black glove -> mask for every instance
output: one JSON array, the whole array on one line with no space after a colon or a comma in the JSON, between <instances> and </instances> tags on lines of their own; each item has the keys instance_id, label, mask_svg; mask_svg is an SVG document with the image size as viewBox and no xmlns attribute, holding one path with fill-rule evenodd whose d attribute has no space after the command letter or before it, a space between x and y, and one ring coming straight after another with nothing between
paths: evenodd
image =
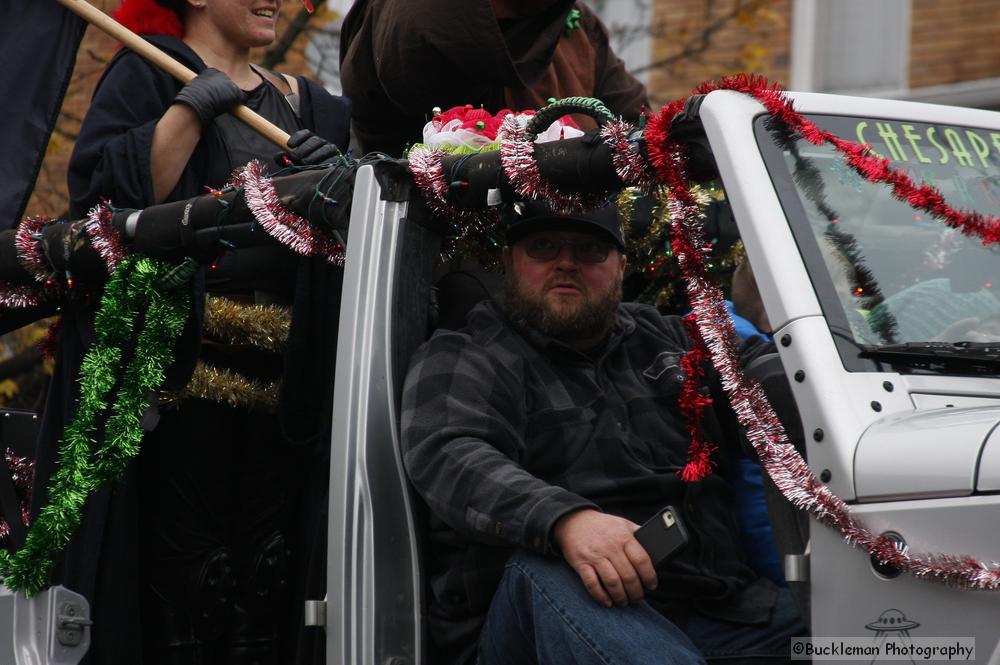
<instances>
[{"instance_id":1,"label":"black glove","mask_svg":"<svg viewBox=\"0 0 1000 665\"><path fill-rule=\"evenodd\" d=\"M292 162L298 165L313 166L321 164L332 163L341 156L341 152L335 145L316 135L308 129L302 129L292 134L288 140L288 146L293 149L288 155Z\"/></svg>"},{"instance_id":2,"label":"black glove","mask_svg":"<svg viewBox=\"0 0 1000 665\"><path fill-rule=\"evenodd\" d=\"M225 73L213 68L207 68L196 77L184 86L175 97L175 102L185 104L194 110L203 126L208 125L215 117L231 110L235 107L246 102L247 96Z\"/></svg>"}]
</instances>

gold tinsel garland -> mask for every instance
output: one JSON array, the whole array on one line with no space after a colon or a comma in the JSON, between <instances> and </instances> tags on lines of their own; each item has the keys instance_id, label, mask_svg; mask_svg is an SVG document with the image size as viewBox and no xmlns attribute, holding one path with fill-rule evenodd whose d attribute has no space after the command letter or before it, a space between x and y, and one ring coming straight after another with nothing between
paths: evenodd
<instances>
[{"instance_id":1,"label":"gold tinsel garland","mask_svg":"<svg viewBox=\"0 0 1000 665\"><path fill-rule=\"evenodd\" d=\"M281 352L286 348L291 320L288 308L271 305L243 304L225 298L208 296L206 300L202 332L205 337L226 343L250 345L265 351ZM172 404L184 399L202 399L253 411L274 412L277 406L279 383L251 379L229 369L217 368L199 361L190 380L182 390L160 393L160 404Z\"/></svg>"},{"instance_id":2,"label":"gold tinsel garland","mask_svg":"<svg viewBox=\"0 0 1000 665\"><path fill-rule=\"evenodd\" d=\"M649 217L649 224L640 237L630 239L630 259L639 270L651 276L671 267L673 259L670 237L671 218L670 213L670 199L673 193L661 186ZM708 269L719 274L720 279L725 281L740 259L743 253L742 242L737 242L723 254L707 246L708 250L713 253L707 264ZM623 189L616 201L627 238L631 231L627 223L633 215L636 198L640 195L637 190ZM678 293L677 283L671 281L662 285L650 297L650 303L662 310L670 309ZM712 184L704 186L695 184L689 190L703 210L713 201L725 200L724 192Z\"/></svg>"},{"instance_id":3,"label":"gold tinsel garland","mask_svg":"<svg viewBox=\"0 0 1000 665\"><path fill-rule=\"evenodd\" d=\"M622 227L622 234L627 246L631 244L630 240L631 232L631 221L634 211L634 203L636 198L640 195L638 190L634 188L623 188L620 192L616 200L619 216L619 220Z\"/></svg>"},{"instance_id":4,"label":"gold tinsel garland","mask_svg":"<svg viewBox=\"0 0 1000 665\"><path fill-rule=\"evenodd\" d=\"M185 399L200 399L222 403L236 408L273 413L278 404L278 383L261 381L247 378L228 369L214 367L199 361L188 383L182 390L160 393L159 404L170 405Z\"/></svg>"},{"instance_id":5,"label":"gold tinsel garland","mask_svg":"<svg viewBox=\"0 0 1000 665\"><path fill-rule=\"evenodd\" d=\"M289 309L273 305L246 305L223 298L209 296L206 300L203 334L213 339L229 343L249 344L266 351L282 352L286 347L291 321Z\"/></svg>"},{"instance_id":6,"label":"gold tinsel garland","mask_svg":"<svg viewBox=\"0 0 1000 665\"><path fill-rule=\"evenodd\" d=\"M645 247L655 247L660 248L664 246L669 247L669 230L670 222L669 209L667 203L669 195L662 186L656 194L656 202L653 208L651 222L644 237L638 241L639 245Z\"/></svg>"},{"instance_id":7,"label":"gold tinsel garland","mask_svg":"<svg viewBox=\"0 0 1000 665\"><path fill-rule=\"evenodd\" d=\"M746 257L745 249L742 240L736 240L727 252L720 258L718 262L721 267L728 270L734 270Z\"/></svg>"}]
</instances>

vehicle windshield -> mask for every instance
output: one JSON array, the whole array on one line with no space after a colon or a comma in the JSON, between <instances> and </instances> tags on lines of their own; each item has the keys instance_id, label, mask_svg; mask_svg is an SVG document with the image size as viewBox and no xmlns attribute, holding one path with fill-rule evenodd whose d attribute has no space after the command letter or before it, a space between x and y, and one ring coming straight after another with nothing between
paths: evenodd
<instances>
[{"instance_id":1,"label":"vehicle windshield","mask_svg":"<svg viewBox=\"0 0 1000 665\"><path fill-rule=\"evenodd\" d=\"M831 330L856 349L879 350L892 345L895 350L952 346L956 343L994 343L1000 341L1000 261L997 251L894 198L890 186L870 183L849 167L830 145L817 146L781 130L765 115L754 121L757 139L809 270ZM810 116L817 125L847 140L861 140L912 178L938 188L953 208L1000 216L1000 132L974 128L937 126L905 121L837 116Z\"/></svg>"}]
</instances>

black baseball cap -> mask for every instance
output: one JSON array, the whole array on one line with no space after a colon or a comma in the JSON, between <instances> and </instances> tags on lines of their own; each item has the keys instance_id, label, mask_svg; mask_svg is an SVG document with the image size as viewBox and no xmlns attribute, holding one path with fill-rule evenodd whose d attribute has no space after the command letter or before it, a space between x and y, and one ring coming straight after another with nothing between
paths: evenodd
<instances>
[{"instance_id":1,"label":"black baseball cap","mask_svg":"<svg viewBox=\"0 0 1000 665\"><path fill-rule=\"evenodd\" d=\"M570 231L590 233L604 237L613 242L621 252L626 251L618 209L613 201L605 206L586 212L568 215L560 215L543 201L527 201L513 204L511 218L506 233L507 244L511 245L531 233L542 231Z\"/></svg>"}]
</instances>

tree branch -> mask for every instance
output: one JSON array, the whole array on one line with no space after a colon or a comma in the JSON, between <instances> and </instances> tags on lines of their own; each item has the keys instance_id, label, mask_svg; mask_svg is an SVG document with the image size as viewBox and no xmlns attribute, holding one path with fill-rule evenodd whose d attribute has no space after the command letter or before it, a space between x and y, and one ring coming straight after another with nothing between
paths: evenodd
<instances>
[{"instance_id":1,"label":"tree branch","mask_svg":"<svg viewBox=\"0 0 1000 665\"><path fill-rule=\"evenodd\" d=\"M678 62L698 55L708 50L713 36L746 9L744 3L737 0L730 11L722 15L714 21L710 22L698 35L690 40L676 53L641 67L630 70L631 75L637 75L652 69L670 66ZM706 14L710 14L712 3L706 2ZM747 4L754 5L760 4L756 0L752 0Z\"/></svg>"},{"instance_id":2,"label":"tree branch","mask_svg":"<svg viewBox=\"0 0 1000 665\"><path fill-rule=\"evenodd\" d=\"M295 41L306 28L312 14L302 7L291 22L289 26L273 46L266 51L261 63L264 68L271 69L285 60L287 53ZM313 4L316 10L321 8L326 0L318 0Z\"/></svg>"}]
</instances>

